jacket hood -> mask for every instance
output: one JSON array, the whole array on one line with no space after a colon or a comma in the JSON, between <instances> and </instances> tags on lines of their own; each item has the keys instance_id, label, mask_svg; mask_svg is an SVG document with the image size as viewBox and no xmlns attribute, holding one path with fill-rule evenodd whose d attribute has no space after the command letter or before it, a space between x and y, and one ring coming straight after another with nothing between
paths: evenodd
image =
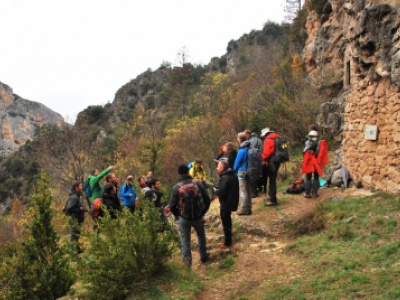
<instances>
[{"instance_id":1,"label":"jacket hood","mask_svg":"<svg viewBox=\"0 0 400 300\"><path fill-rule=\"evenodd\" d=\"M227 175L236 174L236 172L232 169L230 168L226 170L220 174L220 178L221 177L225 175Z\"/></svg>"},{"instance_id":2,"label":"jacket hood","mask_svg":"<svg viewBox=\"0 0 400 300\"><path fill-rule=\"evenodd\" d=\"M270 133L266 138L267 139L273 139L281 137L276 133L272 132L274 133Z\"/></svg>"},{"instance_id":3,"label":"jacket hood","mask_svg":"<svg viewBox=\"0 0 400 300\"><path fill-rule=\"evenodd\" d=\"M250 146L250 141L248 140L244 141L240 146L240 148L246 148Z\"/></svg>"}]
</instances>

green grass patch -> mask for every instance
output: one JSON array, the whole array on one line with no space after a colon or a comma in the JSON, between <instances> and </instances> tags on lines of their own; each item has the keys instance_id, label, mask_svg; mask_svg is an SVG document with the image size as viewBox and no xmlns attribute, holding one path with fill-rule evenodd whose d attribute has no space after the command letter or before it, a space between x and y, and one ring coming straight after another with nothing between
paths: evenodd
<instances>
[{"instance_id":1,"label":"green grass patch","mask_svg":"<svg viewBox=\"0 0 400 300\"><path fill-rule=\"evenodd\" d=\"M325 228L316 233L303 235L288 247L286 254L294 257L301 265L298 276L283 283L274 282L273 277L270 284L265 285L265 290L274 292L265 292L264 299L355 299L359 298L372 299L400 299L400 289L398 285L398 278L400 278L400 247L398 223L400 210L400 202L396 196L381 193L369 197L357 198L344 198L343 200L326 202L314 212L313 217L324 221ZM304 223L311 222L312 218L307 218Z\"/></svg>"}]
</instances>

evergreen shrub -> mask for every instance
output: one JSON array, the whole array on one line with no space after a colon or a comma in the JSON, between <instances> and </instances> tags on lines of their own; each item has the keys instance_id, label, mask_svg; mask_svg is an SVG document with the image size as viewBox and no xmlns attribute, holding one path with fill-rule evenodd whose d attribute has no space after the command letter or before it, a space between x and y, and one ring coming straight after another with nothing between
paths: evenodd
<instances>
[{"instance_id":1,"label":"evergreen shrub","mask_svg":"<svg viewBox=\"0 0 400 300\"><path fill-rule=\"evenodd\" d=\"M145 281L152 273L161 271L165 267L167 260L172 254L174 248L174 232L171 225L163 226L160 217L160 213L154 208L153 204L143 200L132 215L126 208L118 215L118 219L112 219L107 212L99 223L99 234L94 233L89 236L89 247L85 251L78 267L80 279L88 293L87 298L92 299L124 299L135 287L139 283Z\"/></svg>"}]
</instances>

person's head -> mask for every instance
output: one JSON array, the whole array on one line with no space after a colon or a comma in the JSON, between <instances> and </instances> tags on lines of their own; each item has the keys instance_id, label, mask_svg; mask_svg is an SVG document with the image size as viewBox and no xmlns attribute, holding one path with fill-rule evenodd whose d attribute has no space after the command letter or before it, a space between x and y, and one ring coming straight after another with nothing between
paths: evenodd
<instances>
[{"instance_id":1,"label":"person's head","mask_svg":"<svg viewBox=\"0 0 400 300\"><path fill-rule=\"evenodd\" d=\"M126 183L132 185L133 183L133 176L132 175L128 175L126 179Z\"/></svg>"},{"instance_id":2,"label":"person's head","mask_svg":"<svg viewBox=\"0 0 400 300\"><path fill-rule=\"evenodd\" d=\"M231 142L227 142L225 145L226 148L226 152L230 152L234 150L234 144Z\"/></svg>"},{"instance_id":3,"label":"person's head","mask_svg":"<svg viewBox=\"0 0 400 300\"><path fill-rule=\"evenodd\" d=\"M148 171L147 174L146 178L147 176L147 179L154 178L153 172L152 171Z\"/></svg>"},{"instance_id":4,"label":"person's head","mask_svg":"<svg viewBox=\"0 0 400 300\"><path fill-rule=\"evenodd\" d=\"M268 136L269 134L274 132L274 131L267 127L263 129L262 130L260 136L260 138L264 138Z\"/></svg>"},{"instance_id":5,"label":"person's head","mask_svg":"<svg viewBox=\"0 0 400 300\"><path fill-rule=\"evenodd\" d=\"M146 185L146 179L144 175L140 176L138 179L139 185L143 187L144 186Z\"/></svg>"},{"instance_id":6,"label":"person's head","mask_svg":"<svg viewBox=\"0 0 400 300\"><path fill-rule=\"evenodd\" d=\"M153 188L154 188L155 184L155 179L153 178L151 178L147 180L146 183L148 187Z\"/></svg>"},{"instance_id":7,"label":"person's head","mask_svg":"<svg viewBox=\"0 0 400 300\"><path fill-rule=\"evenodd\" d=\"M251 132L251 131L247 129L244 131L244 132L246 136L247 141L249 138L250 140Z\"/></svg>"},{"instance_id":8,"label":"person's head","mask_svg":"<svg viewBox=\"0 0 400 300\"><path fill-rule=\"evenodd\" d=\"M114 173L110 173L106 175L106 182L113 183L115 184L118 183L118 178Z\"/></svg>"},{"instance_id":9,"label":"person's head","mask_svg":"<svg viewBox=\"0 0 400 300\"><path fill-rule=\"evenodd\" d=\"M308 134L308 139L311 141L317 141L318 139L318 132L316 131L310 131Z\"/></svg>"},{"instance_id":10,"label":"person's head","mask_svg":"<svg viewBox=\"0 0 400 300\"><path fill-rule=\"evenodd\" d=\"M190 174L189 173L189 169L187 165L183 164L181 164L178 168L178 174L182 176Z\"/></svg>"},{"instance_id":11,"label":"person's head","mask_svg":"<svg viewBox=\"0 0 400 300\"><path fill-rule=\"evenodd\" d=\"M228 161L224 160L220 160L218 164L217 169L218 173L220 174L229 168L229 164Z\"/></svg>"},{"instance_id":12,"label":"person's head","mask_svg":"<svg viewBox=\"0 0 400 300\"><path fill-rule=\"evenodd\" d=\"M308 130L311 131L317 131L318 133L318 126L315 124L311 124L310 126L309 124Z\"/></svg>"},{"instance_id":13,"label":"person's head","mask_svg":"<svg viewBox=\"0 0 400 300\"><path fill-rule=\"evenodd\" d=\"M195 166L196 168L200 168L202 165L202 160L200 159L196 159L195 162Z\"/></svg>"},{"instance_id":14,"label":"person's head","mask_svg":"<svg viewBox=\"0 0 400 300\"><path fill-rule=\"evenodd\" d=\"M82 183L79 181L74 181L71 187L71 190L78 192L82 192Z\"/></svg>"},{"instance_id":15,"label":"person's head","mask_svg":"<svg viewBox=\"0 0 400 300\"><path fill-rule=\"evenodd\" d=\"M247 137L246 139L246 134L243 132L242 132L237 135L237 139L239 144L244 143L242 142L246 141Z\"/></svg>"},{"instance_id":16,"label":"person's head","mask_svg":"<svg viewBox=\"0 0 400 300\"><path fill-rule=\"evenodd\" d=\"M93 176L97 176L100 172L99 169L96 168L92 170L91 173Z\"/></svg>"},{"instance_id":17,"label":"person's head","mask_svg":"<svg viewBox=\"0 0 400 300\"><path fill-rule=\"evenodd\" d=\"M110 195L114 195L116 192L116 187L111 183L107 183L104 187L104 193Z\"/></svg>"},{"instance_id":18,"label":"person's head","mask_svg":"<svg viewBox=\"0 0 400 300\"><path fill-rule=\"evenodd\" d=\"M160 180L156 179L155 180L155 184L154 188L157 190L160 190L161 186Z\"/></svg>"}]
</instances>

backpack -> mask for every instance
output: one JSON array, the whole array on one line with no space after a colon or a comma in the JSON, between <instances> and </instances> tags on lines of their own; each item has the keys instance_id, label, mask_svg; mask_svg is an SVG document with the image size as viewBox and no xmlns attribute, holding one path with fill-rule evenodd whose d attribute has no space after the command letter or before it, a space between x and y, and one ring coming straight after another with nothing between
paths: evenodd
<instances>
[{"instance_id":1,"label":"backpack","mask_svg":"<svg viewBox=\"0 0 400 300\"><path fill-rule=\"evenodd\" d=\"M62 211L66 216L71 216L71 214L68 209L69 199L70 198L68 198L65 203L64 208L63 207Z\"/></svg>"},{"instance_id":2,"label":"backpack","mask_svg":"<svg viewBox=\"0 0 400 300\"><path fill-rule=\"evenodd\" d=\"M305 181L301 178L294 180L293 184L286 190L286 193L291 194L299 194L305 191L304 182Z\"/></svg>"},{"instance_id":3,"label":"backpack","mask_svg":"<svg viewBox=\"0 0 400 300\"><path fill-rule=\"evenodd\" d=\"M83 190L86 196L90 198L92 196L92 192L90 188L90 177L88 177L84 183L83 188Z\"/></svg>"},{"instance_id":4,"label":"backpack","mask_svg":"<svg viewBox=\"0 0 400 300\"><path fill-rule=\"evenodd\" d=\"M179 185L179 193L180 197L179 202L180 215L184 218L190 220L197 220L202 218L205 207L204 201L202 195L196 182L194 181L185 184Z\"/></svg>"},{"instance_id":5,"label":"backpack","mask_svg":"<svg viewBox=\"0 0 400 300\"><path fill-rule=\"evenodd\" d=\"M249 148L248 151L248 168L247 170L251 177L252 176L254 175L254 178L258 178L261 172L262 161L260 149L254 148Z\"/></svg>"},{"instance_id":6,"label":"backpack","mask_svg":"<svg viewBox=\"0 0 400 300\"><path fill-rule=\"evenodd\" d=\"M102 199L97 197L90 207L90 211L89 213L92 218L96 218L102 215L101 204L102 206Z\"/></svg>"},{"instance_id":7,"label":"backpack","mask_svg":"<svg viewBox=\"0 0 400 300\"><path fill-rule=\"evenodd\" d=\"M274 153L271 158L270 161L274 162L281 163L289 161L289 154L288 147L286 139L282 138L275 138L274 141L275 150Z\"/></svg>"}]
</instances>

